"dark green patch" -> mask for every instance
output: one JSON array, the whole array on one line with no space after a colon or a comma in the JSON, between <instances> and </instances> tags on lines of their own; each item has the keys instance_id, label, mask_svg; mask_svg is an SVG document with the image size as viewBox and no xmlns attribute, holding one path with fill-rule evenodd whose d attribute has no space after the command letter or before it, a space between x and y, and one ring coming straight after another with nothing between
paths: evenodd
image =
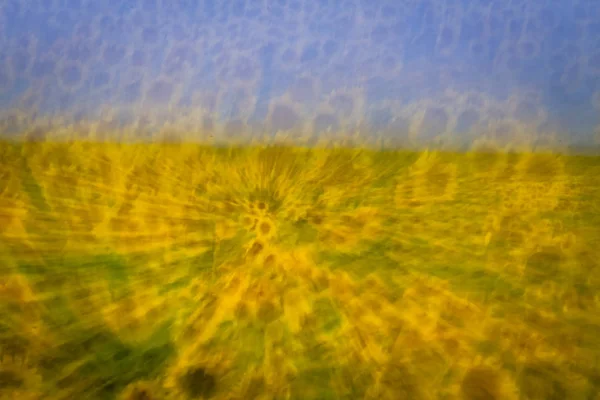
<instances>
[{"instance_id":1,"label":"dark green patch","mask_svg":"<svg viewBox=\"0 0 600 400\"><path fill-rule=\"evenodd\" d=\"M207 398L213 395L216 389L216 378L208 373L205 369L198 367L194 367L187 371L179 380L179 385L188 396L193 399L203 398Z\"/></svg>"},{"instance_id":2,"label":"dark green patch","mask_svg":"<svg viewBox=\"0 0 600 400\"><path fill-rule=\"evenodd\" d=\"M527 260L526 264L525 275L527 279L530 283L540 283L549 280L554 280L556 277L561 275L561 265L563 261L563 256L555 249L545 249L531 255Z\"/></svg>"},{"instance_id":3,"label":"dark green patch","mask_svg":"<svg viewBox=\"0 0 600 400\"><path fill-rule=\"evenodd\" d=\"M0 371L0 390L5 389L12 389L19 388L23 386L24 382L23 378L21 377L13 371L6 370L4 371Z\"/></svg>"},{"instance_id":4,"label":"dark green patch","mask_svg":"<svg viewBox=\"0 0 600 400\"><path fill-rule=\"evenodd\" d=\"M341 318L338 311L331 300L327 298L318 298L313 305L313 311L315 315L320 326L320 331L329 332L333 331L341 325Z\"/></svg>"},{"instance_id":5,"label":"dark green patch","mask_svg":"<svg viewBox=\"0 0 600 400\"><path fill-rule=\"evenodd\" d=\"M560 400L569 398L565 387L558 377L560 373L552 366L541 364L529 364L524 367L518 379L518 382L522 395L529 399Z\"/></svg>"},{"instance_id":6,"label":"dark green patch","mask_svg":"<svg viewBox=\"0 0 600 400\"><path fill-rule=\"evenodd\" d=\"M338 398L335 393L331 388L332 369L320 367L320 368L308 368L303 370L294 380L292 385L293 399L297 399L332 400Z\"/></svg>"}]
</instances>

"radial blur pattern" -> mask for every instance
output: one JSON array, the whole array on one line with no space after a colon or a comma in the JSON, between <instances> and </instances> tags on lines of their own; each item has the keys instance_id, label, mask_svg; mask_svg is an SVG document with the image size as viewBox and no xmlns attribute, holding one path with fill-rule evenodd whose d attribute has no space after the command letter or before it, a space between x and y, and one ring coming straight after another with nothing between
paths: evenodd
<instances>
[{"instance_id":1,"label":"radial blur pattern","mask_svg":"<svg viewBox=\"0 0 600 400\"><path fill-rule=\"evenodd\" d=\"M600 120L600 1L536 0L226 0L0 0L0 400L600 400Z\"/></svg>"}]
</instances>

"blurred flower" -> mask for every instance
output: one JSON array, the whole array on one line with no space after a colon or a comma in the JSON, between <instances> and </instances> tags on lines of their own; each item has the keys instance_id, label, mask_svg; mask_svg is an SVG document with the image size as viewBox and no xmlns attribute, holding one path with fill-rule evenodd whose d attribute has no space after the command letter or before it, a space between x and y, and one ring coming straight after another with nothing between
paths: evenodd
<instances>
[{"instance_id":1,"label":"blurred flower","mask_svg":"<svg viewBox=\"0 0 600 400\"><path fill-rule=\"evenodd\" d=\"M458 173L457 166L452 162L443 160L442 156L436 152L424 151L409 169L406 175L399 176L395 195L396 205L399 207L430 206L441 202L445 202L453 200L456 194L458 187L457 175Z\"/></svg>"},{"instance_id":2,"label":"blurred flower","mask_svg":"<svg viewBox=\"0 0 600 400\"><path fill-rule=\"evenodd\" d=\"M501 187L503 200L503 209L527 214L551 211L557 207L562 196L566 194L567 184L567 176L565 172L564 162L561 155L540 153L532 153L521 156L515 167L515 173L513 179Z\"/></svg>"}]
</instances>

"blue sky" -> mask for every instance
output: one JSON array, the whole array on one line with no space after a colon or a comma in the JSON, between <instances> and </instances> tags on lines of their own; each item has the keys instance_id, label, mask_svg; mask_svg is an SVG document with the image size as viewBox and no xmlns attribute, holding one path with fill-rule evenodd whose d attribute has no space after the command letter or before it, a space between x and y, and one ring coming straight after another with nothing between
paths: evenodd
<instances>
[{"instance_id":1,"label":"blue sky","mask_svg":"<svg viewBox=\"0 0 600 400\"><path fill-rule=\"evenodd\" d=\"M237 129L253 129L271 132L295 130L317 134L338 130L366 129L371 132L429 140L450 135L471 139L486 134L510 136L524 132L559 132L565 140L592 143L599 122L600 94L600 4L594 1L488 0L455 1L299 0L162 1L158 0L46 0L30 1L4 0L0 5L0 108L5 109L35 109L42 113L80 116L95 115L105 106L122 111L125 120L158 110L167 118L193 112L201 123L221 134Z\"/></svg>"}]
</instances>

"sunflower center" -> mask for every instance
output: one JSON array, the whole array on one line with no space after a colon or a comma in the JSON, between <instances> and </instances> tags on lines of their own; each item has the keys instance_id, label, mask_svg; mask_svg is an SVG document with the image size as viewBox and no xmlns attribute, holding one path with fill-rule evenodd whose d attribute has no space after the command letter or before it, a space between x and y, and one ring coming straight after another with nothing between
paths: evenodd
<instances>
[{"instance_id":1,"label":"sunflower center","mask_svg":"<svg viewBox=\"0 0 600 400\"><path fill-rule=\"evenodd\" d=\"M214 377L206 372L203 368L193 368L180 378L180 385L187 393L191 398L197 398L210 396L215 391L216 381Z\"/></svg>"}]
</instances>

